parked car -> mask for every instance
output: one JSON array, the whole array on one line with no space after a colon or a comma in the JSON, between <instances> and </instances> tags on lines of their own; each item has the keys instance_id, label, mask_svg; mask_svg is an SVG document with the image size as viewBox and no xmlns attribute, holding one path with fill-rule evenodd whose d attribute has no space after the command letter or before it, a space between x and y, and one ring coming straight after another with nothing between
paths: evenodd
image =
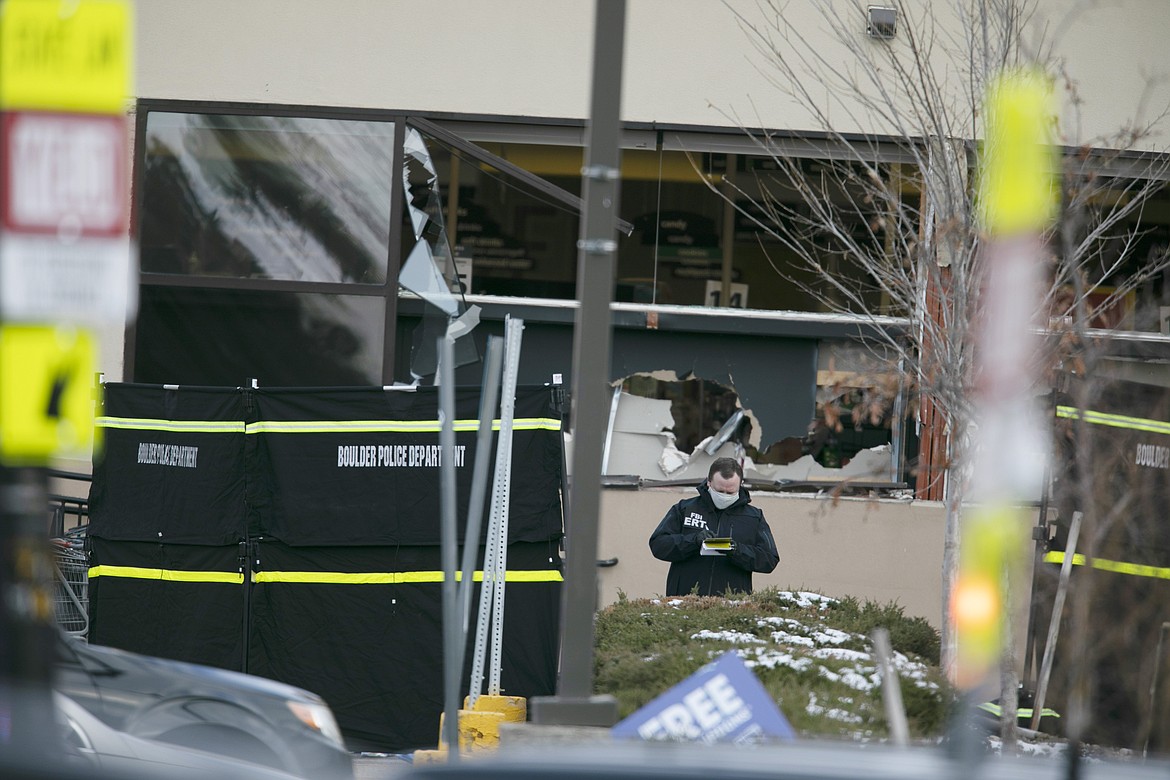
<instances>
[{"instance_id":1,"label":"parked car","mask_svg":"<svg viewBox=\"0 0 1170 780\"><path fill-rule=\"evenodd\" d=\"M321 698L311 692L267 679L226 670L152 657L86 643L61 632L54 684L56 692L85 713L69 707L69 734L81 751L110 752L145 750L153 743L212 753L275 769L301 778L352 779L352 763L331 710ZM92 719L130 740L120 742L101 730ZM182 760L182 753L159 761Z\"/></svg>"},{"instance_id":2,"label":"parked car","mask_svg":"<svg viewBox=\"0 0 1170 780\"><path fill-rule=\"evenodd\" d=\"M1073 776L1086 780L1164 780L1170 776L1170 765L1163 761L1081 760L1072 773L1067 756L1018 758L982 753L963 760L935 745L899 749L884 745L825 740L800 740L784 743L755 745L723 744L709 745L628 740L611 740L565 745L573 737L554 732L537 747L535 734L526 736L526 745L503 748L495 755L456 762L417 764L399 776L399 780L670 780L910 780L1064 780Z\"/></svg>"},{"instance_id":3,"label":"parked car","mask_svg":"<svg viewBox=\"0 0 1170 780\"><path fill-rule=\"evenodd\" d=\"M111 727L68 697L58 693L53 695L56 714L63 731L63 743L59 763L81 777L98 778L165 778L169 780L200 780L212 776L219 780L297 780L296 776L276 769L208 752L134 736ZM13 768L0 765L0 776L6 776L4 772Z\"/></svg>"}]
</instances>

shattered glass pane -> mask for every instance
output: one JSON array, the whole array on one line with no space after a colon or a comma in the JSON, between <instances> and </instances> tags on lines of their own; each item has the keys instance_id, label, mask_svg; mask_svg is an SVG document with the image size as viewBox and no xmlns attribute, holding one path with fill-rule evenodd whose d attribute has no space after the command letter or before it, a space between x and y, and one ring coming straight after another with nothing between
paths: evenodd
<instances>
[{"instance_id":1,"label":"shattered glass pane","mask_svg":"<svg viewBox=\"0 0 1170 780\"><path fill-rule=\"evenodd\" d=\"M415 242L408 254L399 275L400 286L420 297L426 303L423 321L412 334L411 373L416 379L435 374L437 367L437 339L445 334L455 336L455 366L477 363L479 355L473 339L466 337L478 322L476 310L468 311L456 276L455 263L444 225L441 195L435 165L422 135L414 128L407 128L404 143L403 179L406 209Z\"/></svg>"},{"instance_id":2,"label":"shattered glass pane","mask_svg":"<svg viewBox=\"0 0 1170 780\"><path fill-rule=\"evenodd\" d=\"M418 295L430 304L444 312L450 317L457 317L459 305L456 297L452 294L427 241L419 240L404 264L399 276L399 284Z\"/></svg>"}]
</instances>

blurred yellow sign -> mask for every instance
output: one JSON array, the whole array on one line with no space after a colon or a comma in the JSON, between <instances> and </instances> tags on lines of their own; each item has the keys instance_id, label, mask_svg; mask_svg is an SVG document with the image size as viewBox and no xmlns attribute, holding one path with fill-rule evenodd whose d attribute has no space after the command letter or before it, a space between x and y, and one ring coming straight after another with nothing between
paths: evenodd
<instances>
[{"instance_id":1,"label":"blurred yellow sign","mask_svg":"<svg viewBox=\"0 0 1170 780\"><path fill-rule=\"evenodd\" d=\"M0 459L7 463L40 463L55 455L87 455L94 436L94 404L92 390L95 363L94 340L89 332L68 327L9 325L0 327Z\"/></svg>"},{"instance_id":2,"label":"blurred yellow sign","mask_svg":"<svg viewBox=\"0 0 1170 780\"><path fill-rule=\"evenodd\" d=\"M957 578L951 594L951 614L955 624L957 647L954 681L958 687L969 690L984 684L996 674L1004 648L1004 624L1009 615L1008 595L1018 578L1022 553L1027 543L1023 530L1028 523L1018 508L991 504L973 507L964 514Z\"/></svg>"},{"instance_id":3,"label":"blurred yellow sign","mask_svg":"<svg viewBox=\"0 0 1170 780\"><path fill-rule=\"evenodd\" d=\"M125 0L0 0L0 110L51 110L96 113L123 113L130 91L131 13Z\"/></svg>"},{"instance_id":4,"label":"blurred yellow sign","mask_svg":"<svg viewBox=\"0 0 1170 780\"><path fill-rule=\"evenodd\" d=\"M1058 199L1054 176L1057 164L1052 138L1054 124L1052 83L1043 73L1023 70L1002 75L989 86L985 110L986 136L983 142L979 205L985 227L995 236L1041 231L1055 215Z\"/></svg>"}]
</instances>

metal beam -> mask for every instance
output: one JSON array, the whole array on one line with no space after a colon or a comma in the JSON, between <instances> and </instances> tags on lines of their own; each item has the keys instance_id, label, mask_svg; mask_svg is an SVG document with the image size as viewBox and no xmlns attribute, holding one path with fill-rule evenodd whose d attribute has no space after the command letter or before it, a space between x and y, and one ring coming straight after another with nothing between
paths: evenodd
<instances>
[{"instance_id":1,"label":"metal beam","mask_svg":"<svg viewBox=\"0 0 1170 780\"><path fill-rule=\"evenodd\" d=\"M585 200L520 167L497 155L428 120L413 116L408 119L409 124L442 142L468 155L524 182L534 189L563 203L584 216ZM617 227L626 235L632 234L634 224L615 218ZM615 88L620 90L620 82Z\"/></svg>"},{"instance_id":2,"label":"metal beam","mask_svg":"<svg viewBox=\"0 0 1170 780\"><path fill-rule=\"evenodd\" d=\"M593 657L599 500L605 428L596 423L605 418L609 400L608 380L612 331L610 313L617 249L615 225L620 189L619 117L626 0L598 0L596 7L591 108L583 182L584 206L578 252L578 293L581 303L574 328L572 416L573 444L573 469L567 523L565 580L562 603L561 668L557 697L534 697L531 704L533 722L546 724L608 726L616 722L617 702L610 696L593 696Z\"/></svg>"}]
</instances>

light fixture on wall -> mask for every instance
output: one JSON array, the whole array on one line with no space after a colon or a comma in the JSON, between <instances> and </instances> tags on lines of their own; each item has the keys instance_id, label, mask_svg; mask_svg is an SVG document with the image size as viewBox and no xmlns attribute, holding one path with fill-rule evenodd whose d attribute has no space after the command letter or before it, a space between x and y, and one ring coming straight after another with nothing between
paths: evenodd
<instances>
[{"instance_id":1,"label":"light fixture on wall","mask_svg":"<svg viewBox=\"0 0 1170 780\"><path fill-rule=\"evenodd\" d=\"M895 37L897 20L897 9L892 7L871 5L866 8L868 21L866 33L871 37L882 39L891 39Z\"/></svg>"}]
</instances>

